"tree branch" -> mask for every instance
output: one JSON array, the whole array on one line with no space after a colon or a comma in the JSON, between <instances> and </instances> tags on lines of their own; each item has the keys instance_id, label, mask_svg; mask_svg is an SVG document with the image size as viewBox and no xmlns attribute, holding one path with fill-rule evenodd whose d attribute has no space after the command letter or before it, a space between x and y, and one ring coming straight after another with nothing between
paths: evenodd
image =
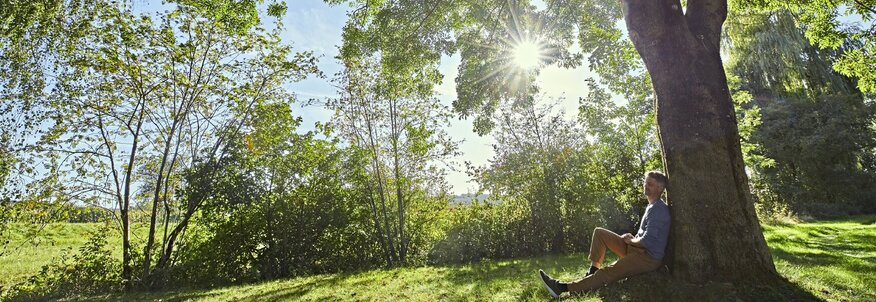
<instances>
[{"instance_id":1,"label":"tree branch","mask_svg":"<svg viewBox=\"0 0 876 302\"><path fill-rule=\"evenodd\" d=\"M869 6L859 0L854 0L854 1L862 10L866 10L874 14L876 14L876 9L875 9L871 6Z\"/></svg>"},{"instance_id":2,"label":"tree branch","mask_svg":"<svg viewBox=\"0 0 876 302\"><path fill-rule=\"evenodd\" d=\"M631 39L636 43L638 37L646 37L650 40L658 39L663 36L669 28L674 28L684 22L684 16L681 9L681 4L679 0L622 0L624 16Z\"/></svg>"},{"instance_id":3,"label":"tree branch","mask_svg":"<svg viewBox=\"0 0 876 302\"><path fill-rule=\"evenodd\" d=\"M441 4L440 0L434 2L434 4L424 17L421 20L414 29L409 34L404 41L406 41L414 38L417 36L421 36L419 33L424 24L428 21L437 9ZM451 1L452 6L453 1Z\"/></svg>"},{"instance_id":4,"label":"tree branch","mask_svg":"<svg viewBox=\"0 0 876 302\"><path fill-rule=\"evenodd\" d=\"M721 29L723 24L727 17L728 10L727 5L727 0L688 0L686 15L690 31L694 34L694 38L701 41L705 46L714 51L718 51L721 35Z\"/></svg>"}]
</instances>

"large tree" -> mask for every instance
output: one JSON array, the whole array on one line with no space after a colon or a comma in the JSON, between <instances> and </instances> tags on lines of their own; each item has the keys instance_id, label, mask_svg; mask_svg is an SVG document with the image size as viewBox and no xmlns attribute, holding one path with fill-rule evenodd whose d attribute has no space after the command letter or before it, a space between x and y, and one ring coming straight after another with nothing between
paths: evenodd
<instances>
[{"instance_id":1,"label":"large tree","mask_svg":"<svg viewBox=\"0 0 876 302\"><path fill-rule=\"evenodd\" d=\"M625 0L624 5L624 16L630 37L651 75L656 98L655 107L660 138L664 155L664 165L671 180L669 199L672 206L672 228L670 234L670 263L676 276L689 280L749 281L775 276L775 269L755 213L742 157L736 119L720 55L720 40L722 25L727 15L727 3L723 0L691 0L684 11L680 1L664 0L660 1Z\"/></svg>"},{"instance_id":2,"label":"large tree","mask_svg":"<svg viewBox=\"0 0 876 302\"><path fill-rule=\"evenodd\" d=\"M613 78L616 74L643 69L634 55L640 56L653 84L656 114L665 168L671 180L669 196L673 217L668 262L675 276L685 280L702 282L711 280L748 282L756 280L775 280L776 272L756 216L741 153L736 119L719 51L722 25L727 15L727 0L688 0L684 6L679 0L565 1L548 1L542 10L526 1L436 1L424 6L418 1L395 1L387 2L355 1L360 7L352 12L345 33L343 54L380 50L386 58L417 58L409 63L430 66L440 63L436 54L461 53L460 76L456 79L459 98L454 103L454 109L463 117L476 115L475 129L484 134L495 124L496 110L501 102L516 104L539 89L529 80L538 70L505 70L512 58L508 55L513 47L532 39L543 45L546 53L541 63L574 66L581 64L581 56L566 51L576 36L584 52L589 54L590 67L611 85L621 87L626 84ZM627 38L616 22L622 17L626 22Z\"/></svg>"}]
</instances>

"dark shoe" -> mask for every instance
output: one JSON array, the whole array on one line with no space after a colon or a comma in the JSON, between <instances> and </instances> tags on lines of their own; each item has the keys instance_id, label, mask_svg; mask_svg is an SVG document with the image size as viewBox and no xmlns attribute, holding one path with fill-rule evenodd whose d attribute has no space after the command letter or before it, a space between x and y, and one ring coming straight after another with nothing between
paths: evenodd
<instances>
[{"instance_id":1,"label":"dark shoe","mask_svg":"<svg viewBox=\"0 0 876 302\"><path fill-rule=\"evenodd\" d=\"M589 276L593 274L600 269L594 266L591 266L588 272L585 276L585 277Z\"/></svg>"},{"instance_id":2,"label":"dark shoe","mask_svg":"<svg viewBox=\"0 0 876 302\"><path fill-rule=\"evenodd\" d=\"M539 272L540 277L543 282L543 284L547 290L550 295L554 298L558 298L561 293L560 285L558 281L548 276L544 271L540 269Z\"/></svg>"}]
</instances>

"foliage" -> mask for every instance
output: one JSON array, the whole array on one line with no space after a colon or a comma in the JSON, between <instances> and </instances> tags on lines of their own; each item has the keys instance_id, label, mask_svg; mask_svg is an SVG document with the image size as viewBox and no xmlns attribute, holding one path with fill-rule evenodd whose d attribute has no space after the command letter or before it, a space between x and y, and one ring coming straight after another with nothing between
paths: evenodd
<instances>
[{"instance_id":1,"label":"foliage","mask_svg":"<svg viewBox=\"0 0 876 302\"><path fill-rule=\"evenodd\" d=\"M571 243L579 243L587 240L566 240L566 228L579 225L570 221L581 221L572 217L572 213L580 212L588 200L576 195L581 187L575 178L586 150L586 144L573 123L565 120L562 113L554 113L552 106L542 106L531 100L531 103L518 105L519 111L509 107L500 113L502 117L494 135L496 142L493 146L496 153L488 166L469 169L470 173L478 182L483 190L489 192L497 202L523 214L517 221L511 220L506 223L527 225L532 231L517 234L515 241L524 255L532 255L548 251L555 252L565 251L571 247Z\"/></svg>"},{"instance_id":2,"label":"foliage","mask_svg":"<svg viewBox=\"0 0 876 302\"><path fill-rule=\"evenodd\" d=\"M479 202L451 207L446 218L448 227L442 239L434 243L429 254L429 263L436 264L476 262L539 255L554 248L561 252L582 251L589 247L589 237L594 227L602 225L606 219L597 215L593 204L588 202L568 203L562 217L556 217L554 221L548 221L545 212L531 209L532 201L519 197L492 197L484 202ZM563 238L563 242L554 242L556 236ZM544 227L557 227L556 233ZM615 205L605 203L606 210Z\"/></svg>"},{"instance_id":3,"label":"foliage","mask_svg":"<svg viewBox=\"0 0 876 302\"><path fill-rule=\"evenodd\" d=\"M795 14L798 25L804 29L806 38L814 45L821 49L832 50L842 50L836 59L832 63L833 69L843 75L857 80L857 87L860 91L871 94L876 92L876 67L876 21L876 1L868 0L824 0L812 1L736 0L731 2L738 8L746 7L771 12L781 12L788 9Z\"/></svg>"},{"instance_id":4,"label":"foliage","mask_svg":"<svg viewBox=\"0 0 876 302\"><path fill-rule=\"evenodd\" d=\"M74 41L89 31L96 11L88 7L105 5L104 1L80 0L65 1L61 0L21 1L3 1L3 8L0 12L0 69L6 75L0 81L0 144L0 184L4 188L0 192L8 196L19 195L23 193L13 188L26 180L24 176L30 174L39 167L39 163L27 160L29 138L39 134L42 121L48 117L45 109L39 106L39 99L45 96L51 86L52 67L58 60L58 55L68 53L79 46ZM7 182L15 185L6 186Z\"/></svg>"},{"instance_id":5,"label":"foliage","mask_svg":"<svg viewBox=\"0 0 876 302\"><path fill-rule=\"evenodd\" d=\"M486 134L502 120L497 113L505 104L520 104L539 91L534 79L540 69L524 70L512 65L514 46L527 41L538 43L544 51L540 66L555 64L567 68L580 66L586 55L568 51L576 40L588 57L589 65L604 79L614 78L631 70L641 70L641 64L631 43L623 35L617 24L622 16L620 3L615 1L548 1L542 10L529 1L437 1L429 5L420 5L415 1L393 1L372 3L368 1L328 1L332 3L349 2L354 8L345 29L341 57L349 58L381 52L384 65L394 67L388 71L403 77L412 70L429 70L437 65L441 56L459 53L462 61L456 81L458 97L453 104L454 111L462 118L474 116L474 130L480 134ZM618 81L610 81L618 89L625 87Z\"/></svg>"},{"instance_id":6,"label":"foliage","mask_svg":"<svg viewBox=\"0 0 876 302\"><path fill-rule=\"evenodd\" d=\"M661 168L650 80L635 49L618 23L623 11L619 1L547 1L543 9L527 1L327 1L353 5L338 58L345 68L333 79L341 96L320 101L336 115L313 132L303 132L290 104L296 100L288 84L319 73L311 52L297 52L280 40L284 26L277 20L266 30L259 15L280 19L287 9L283 2L258 7L262 1L177 0L170 11L139 15L125 4L83 1L16 3L13 10L0 12L0 69L13 75L0 80L4 102L0 108L0 183L23 191L0 195L0 239L8 232L9 223L30 215L29 221L49 222L99 210L78 205L110 207L122 226L121 264L106 249L106 237L95 237L77 256L46 267L39 275L15 289L17 298L48 298L110 291L133 282L146 287L215 286L327 273L345 273L294 280L287 297L305 295L308 286L374 276L349 272L380 267L484 261L450 273L449 282L470 283L480 269L492 278L487 290L467 290L487 299L497 286L499 299L535 299L542 295L529 284L521 287L518 278L492 274L530 274L537 265L494 259L586 251L593 227L604 226L619 232L633 231L644 206L641 190L644 171ZM802 34L791 14L737 11L729 26L731 86L739 111L745 153L761 213L850 211L863 209L876 193L876 137L873 130L874 107L857 89L868 90L869 39L854 35L815 44L839 49L816 49ZM443 163L456 153L456 143L444 132L452 113L435 98L434 86L445 79L437 67L442 56L456 54L462 56L453 110L461 117L474 117L475 132L495 134L495 156L487 166L468 168L490 199L468 205L449 204ZM578 67L586 61L598 77L587 81L588 95L580 100L576 121L543 102L534 78L540 70L512 67L510 53L517 44L533 40L545 50L539 66ZM803 12L802 22L818 29L808 37L829 35L831 14ZM470 297L452 290L417 292L415 299L451 299ZM386 269L374 274L384 280L390 273L421 281L409 273L448 268ZM144 234L130 238L134 212L142 212ZM43 177L29 183L9 184L41 172ZM385 297L367 291L349 299ZM834 73L830 68L858 78L858 82ZM318 289L315 298L336 297ZM568 51L577 40L582 53ZM565 266L578 265L566 256ZM382 289L404 286L379 284Z\"/></svg>"},{"instance_id":7,"label":"foliage","mask_svg":"<svg viewBox=\"0 0 876 302\"><path fill-rule=\"evenodd\" d=\"M224 158L213 164L205 163L197 165L186 173L186 199L204 200L197 226L181 251L178 268L171 271L167 279L172 284L196 284L210 286L370 267L378 262L379 252L370 235L367 212L355 202L362 197L360 192L349 186L357 159L345 154L347 150L338 147L336 140L318 139L317 133L295 134L301 118L293 118L287 104L256 106L252 125L244 133L243 139L233 144Z\"/></svg>"},{"instance_id":8,"label":"foliage","mask_svg":"<svg viewBox=\"0 0 876 302\"><path fill-rule=\"evenodd\" d=\"M621 232L632 232L643 208L642 181L644 172L659 166L653 118L643 99L620 106L613 104L606 91L591 81L591 95L581 100L579 118L584 128L565 120L562 112L557 113L552 105L543 105L535 100L528 104L507 107L495 134L495 156L487 167L469 167L469 172L491 196L486 203L455 207L448 216L451 222L446 237L433 248L433 262L448 261L454 262L536 255L546 252L570 252L587 250L593 227L602 226Z\"/></svg>"},{"instance_id":9,"label":"foliage","mask_svg":"<svg viewBox=\"0 0 876 302\"><path fill-rule=\"evenodd\" d=\"M874 174L860 170L860 153L869 151L873 147L874 132L868 127L874 116L874 108L862 104L860 98L845 96L829 96L807 101L791 100L779 102L762 109L763 123L759 131L753 135L752 140L759 142L761 147L756 152L776 161L776 166L761 168L764 181L797 211L818 216L836 216L865 209L866 203L874 197Z\"/></svg>"},{"instance_id":10,"label":"foliage","mask_svg":"<svg viewBox=\"0 0 876 302\"><path fill-rule=\"evenodd\" d=\"M41 190L44 197L90 205L119 208L124 244L123 279L131 280L130 212L133 206L148 209L149 232L143 249L142 278L147 278L154 266L164 267L169 265L177 238L183 233L199 204L195 200L187 204L173 198L182 180L177 174L194 163L214 157L223 152L222 145L238 133L235 126L250 119L252 108L257 104L292 101L294 97L282 86L317 72L314 56L307 52L296 53L280 41L281 23L276 22L272 32L257 24L255 1L195 1L195 4L177 3L172 10L150 14L135 14L127 4L100 5L87 10L94 18L87 32L66 37L78 47L55 53L53 87L50 94L37 99L37 108L46 114L37 121L44 130L36 141L30 140L28 160L43 163L42 177L27 185ZM272 6L274 15L279 9Z\"/></svg>"},{"instance_id":11,"label":"foliage","mask_svg":"<svg viewBox=\"0 0 876 302\"><path fill-rule=\"evenodd\" d=\"M819 49L810 44L787 11L777 11L768 14L750 10L735 12L728 24L727 47L731 56L726 69L733 73L731 82L740 122L740 132L743 139L743 149L752 173L752 188L763 210L781 212L787 210L801 214L820 216L835 216L868 209L866 201L875 197L873 189L876 176L866 169L866 159L876 145L876 132L871 126L876 118L876 107L865 101L851 80L830 69L830 63L842 56L842 52Z\"/></svg>"},{"instance_id":12,"label":"foliage","mask_svg":"<svg viewBox=\"0 0 876 302\"><path fill-rule=\"evenodd\" d=\"M655 114L651 108L653 100L648 86L649 78L631 70L627 75L618 75L613 79L607 81L610 88L616 80L624 83L624 89L615 92L628 98L626 104L617 104L606 89L591 80L587 80L590 91L586 97L580 100L579 117L587 135L594 139L593 161L585 171L588 171L587 178L581 182L594 183L593 191L602 194L594 197L598 199L613 198L625 209L643 206L642 188L644 184L643 174L651 170L662 170L662 161L656 127ZM642 209L637 209L628 219L637 220Z\"/></svg>"},{"instance_id":13,"label":"foliage","mask_svg":"<svg viewBox=\"0 0 876 302\"><path fill-rule=\"evenodd\" d=\"M358 202L369 210L372 236L379 243L386 265L395 265L422 262L436 233L433 214L445 208L448 200L444 169L441 164L456 153L456 144L442 128L448 125L450 115L447 108L434 98L433 84L441 79L436 71L428 68L422 71L414 71L408 76L398 76L394 65L386 66L386 56L363 55L359 57L339 58L346 67L334 80L340 89L340 97L326 100L322 105L335 111L331 124L340 137L351 145L351 151L360 153L365 161L355 171L354 186L364 194Z\"/></svg>"},{"instance_id":14,"label":"foliage","mask_svg":"<svg viewBox=\"0 0 876 302\"><path fill-rule=\"evenodd\" d=\"M632 214L628 212L639 194L636 184L641 179L642 168L656 166L653 119L642 119L647 111L618 112L618 123L600 129L603 141L591 146L572 124L559 117L546 115L547 110L533 106L539 89L533 80L540 68L529 70L513 67L511 53L516 45L528 41L538 43L545 51L539 66L555 64L565 67L581 66L584 54L568 51L577 38L582 49L588 56L590 67L600 75L600 81L614 92L636 102L637 106L648 103L650 82L632 45L623 34L617 22L622 17L620 3L609 1L548 2L541 10L528 1L438 1L427 7L408 1L384 2L346 1L355 7L345 28L341 57L347 61L378 54L383 76L406 76L413 70L432 70L442 55L460 54L462 60L456 80L458 99L453 102L454 111L461 117L475 116L474 130L481 135L497 129L497 155L488 167L469 167L484 190L496 195L497 212L488 207L461 214L452 221L444 246L433 251L438 258L446 258L449 250L461 248L478 250L470 259L502 255L487 241L480 245L461 237L519 224L528 224L531 228L544 230L516 238L525 252L579 250L583 238L566 239L564 233L585 237L591 231L567 232L569 228L581 227L580 219L595 211L596 204L606 204L602 211L614 213L618 227L630 228ZM526 218L502 217L490 226L477 226L479 219L491 219L507 211L521 211ZM605 92L599 100L585 106L595 110L611 102ZM628 142L632 144L621 154L611 150ZM590 121L596 129L602 122L594 114ZM620 129L625 137L610 135ZM612 183L612 189L602 189L607 183ZM627 157L626 153L638 156L637 160ZM624 205L614 203L617 196ZM622 115L630 117L620 122Z\"/></svg>"},{"instance_id":15,"label":"foliage","mask_svg":"<svg viewBox=\"0 0 876 302\"><path fill-rule=\"evenodd\" d=\"M39 273L29 277L27 281L14 285L6 292L2 298L14 301L20 300L53 299L64 297L86 296L111 292L120 290L121 281L120 272L121 263L113 256L107 244L107 238L108 228L105 226L90 235L90 239L71 257L67 251L55 262L42 267Z\"/></svg>"},{"instance_id":16,"label":"foliage","mask_svg":"<svg viewBox=\"0 0 876 302\"><path fill-rule=\"evenodd\" d=\"M24 217L27 213L17 213L18 207L11 205L26 200L38 200L53 192L51 180L31 186L30 182L36 173L46 163L31 159L34 138L39 136L43 129L42 122L49 117L47 109L39 105L51 87L52 68L57 61L59 54L66 54L78 47L74 41L89 31L95 14L88 6L102 6L104 1L79 0L65 1L61 0L27 1L3 1L0 11L0 70L5 76L0 79L0 197L1 201L0 218L4 225L0 225L0 236L10 216ZM40 202L53 203L51 211L55 211L63 205L54 200L44 199ZM0 249L5 248L5 243L0 241Z\"/></svg>"}]
</instances>

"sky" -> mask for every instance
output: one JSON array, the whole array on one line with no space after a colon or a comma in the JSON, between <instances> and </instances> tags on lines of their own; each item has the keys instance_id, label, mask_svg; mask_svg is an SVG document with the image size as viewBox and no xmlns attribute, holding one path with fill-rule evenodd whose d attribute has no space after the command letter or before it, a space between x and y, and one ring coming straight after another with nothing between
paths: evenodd
<instances>
[{"instance_id":1,"label":"sky","mask_svg":"<svg viewBox=\"0 0 876 302\"><path fill-rule=\"evenodd\" d=\"M315 106L304 106L305 101L314 98L325 98L337 95L337 89L331 85L330 80L335 73L341 71L342 67L335 58L338 54L338 46L342 44L342 29L347 19L347 12L350 8L345 5L331 6L320 0L294 0L286 2L289 9L283 19L285 30L282 34L284 42L292 44L296 51L312 51L319 59L318 66L326 78L311 77L290 85L289 89L295 93L299 101L293 105L293 113L303 118L301 131L313 130L315 122L328 122L331 118L332 112ZM464 162L469 162L476 166L486 165L495 153L491 145L495 142L491 135L479 136L473 132L472 119L463 119L453 118L450 126L445 129L452 138L460 142L458 146L460 155L448 162L446 180L450 186L452 194L476 193L478 189L476 182L466 174ZM554 66L543 68L536 80L543 94L550 99L561 97L565 99L557 109L564 111L567 118L574 119L577 114L578 98L586 95L585 79L592 76L589 70L583 66L576 69L565 69ZM436 87L436 96L441 102L449 107L456 98L455 83L460 57L456 55L442 57L439 69L444 76L444 81ZM134 1L134 11L162 11L168 8L155 1Z\"/></svg>"}]
</instances>

